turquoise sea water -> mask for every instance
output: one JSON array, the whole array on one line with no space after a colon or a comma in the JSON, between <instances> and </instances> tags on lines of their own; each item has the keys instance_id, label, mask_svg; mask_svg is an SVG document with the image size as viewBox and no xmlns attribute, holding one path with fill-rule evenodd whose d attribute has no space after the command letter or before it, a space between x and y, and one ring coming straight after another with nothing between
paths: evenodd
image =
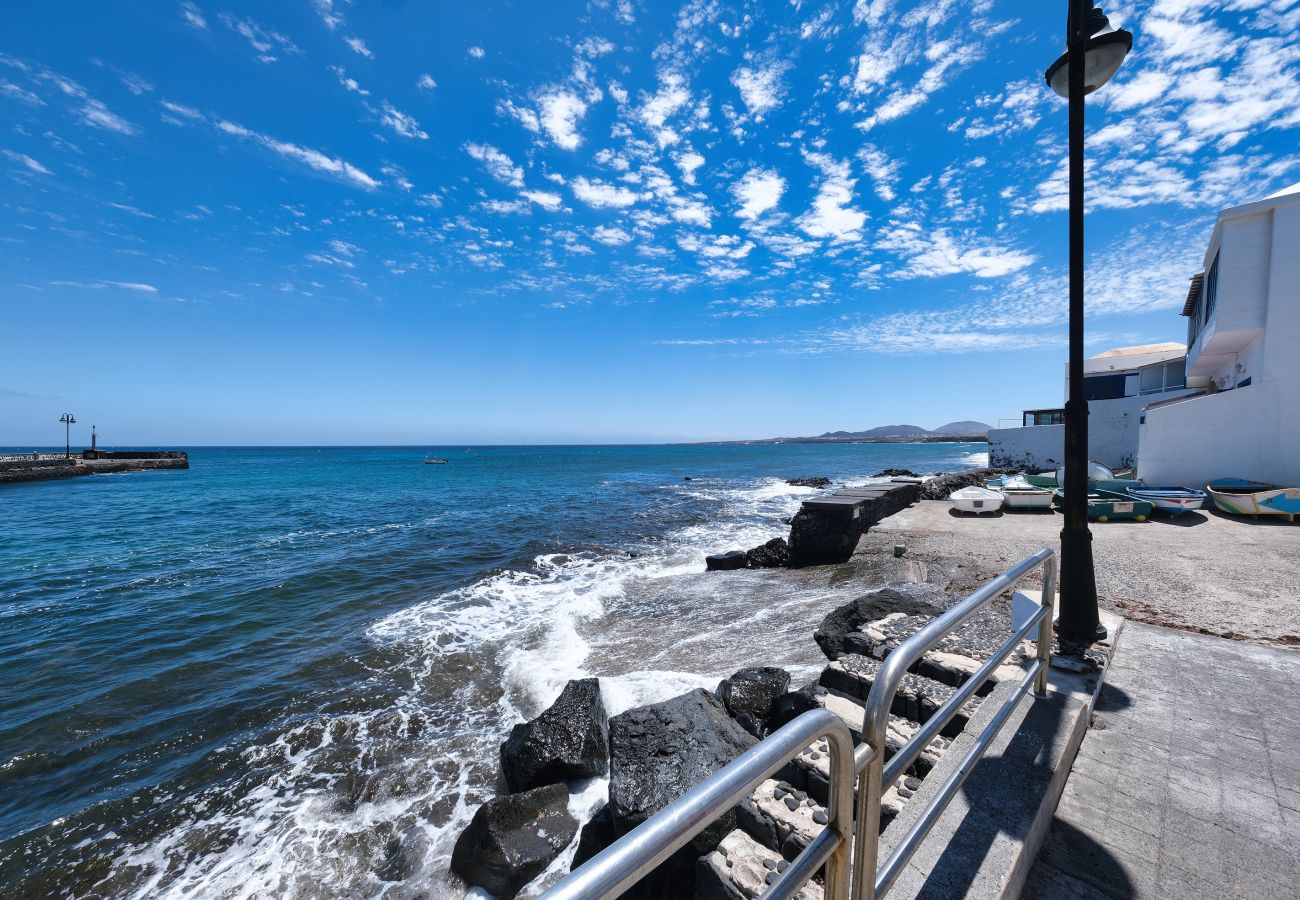
<instances>
[{"instance_id":1,"label":"turquoise sea water","mask_svg":"<svg viewBox=\"0 0 1300 900\"><path fill-rule=\"evenodd\" d=\"M540 711L572 676L599 675L611 712L665 697L755 662L798 662L783 655L807 635L791 633L784 603L819 603L826 591L750 573L702 573L706 553L748 547L788 531L781 522L811 490L786 486L783 478L818 475L858 484L885 466L948 472L984 463L984 444L461 448L216 448L191 451L191 470L97 476L0 488L0 896L461 896L445 869L455 835L494 786L496 747L511 724ZM573 802L589 808L605 788L595 782ZM421 465L426 454L447 457L447 465ZM738 659L738 645L761 659Z\"/></svg>"}]
</instances>

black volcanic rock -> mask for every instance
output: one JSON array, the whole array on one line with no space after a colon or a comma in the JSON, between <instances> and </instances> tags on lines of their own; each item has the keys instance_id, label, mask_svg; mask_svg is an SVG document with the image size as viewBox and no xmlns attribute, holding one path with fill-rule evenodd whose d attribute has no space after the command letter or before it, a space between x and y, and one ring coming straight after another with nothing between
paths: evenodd
<instances>
[{"instance_id":1,"label":"black volcanic rock","mask_svg":"<svg viewBox=\"0 0 1300 900\"><path fill-rule=\"evenodd\" d=\"M629 710L609 720L611 753L609 803L616 834L624 835L756 743L756 739L731 718L720 701L710 692L698 689L660 703ZM712 851L726 834L736 828L736 811L728 810L623 896L640 900L690 900L694 895L697 858Z\"/></svg>"},{"instance_id":2,"label":"black volcanic rock","mask_svg":"<svg viewBox=\"0 0 1300 900\"><path fill-rule=\"evenodd\" d=\"M501 766L507 784L513 793L549 784L603 775L608 770L608 721L597 678L570 680L554 704L530 722L515 726L500 749Z\"/></svg>"},{"instance_id":3,"label":"black volcanic rock","mask_svg":"<svg viewBox=\"0 0 1300 900\"><path fill-rule=\"evenodd\" d=\"M830 478L822 476L818 476L807 478L798 478L786 479L787 484L793 486L816 488L825 488L833 483Z\"/></svg>"},{"instance_id":4,"label":"black volcanic rock","mask_svg":"<svg viewBox=\"0 0 1300 900\"><path fill-rule=\"evenodd\" d=\"M706 556L706 571L727 571L746 568L750 565L746 551L734 550L723 553Z\"/></svg>"},{"instance_id":5,"label":"black volcanic rock","mask_svg":"<svg viewBox=\"0 0 1300 900\"><path fill-rule=\"evenodd\" d=\"M572 871L614 843L618 837L614 824L611 806L606 802L582 828L570 869Z\"/></svg>"},{"instance_id":6,"label":"black volcanic rock","mask_svg":"<svg viewBox=\"0 0 1300 900\"><path fill-rule=\"evenodd\" d=\"M787 542L784 538L776 537L757 547L750 549L746 554L748 566L752 568L769 568L785 566L788 562L789 556L789 550Z\"/></svg>"},{"instance_id":7,"label":"black volcanic rock","mask_svg":"<svg viewBox=\"0 0 1300 900\"><path fill-rule=\"evenodd\" d=\"M888 468L875 473L874 477L922 477L920 474L904 468Z\"/></svg>"},{"instance_id":8,"label":"black volcanic rock","mask_svg":"<svg viewBox=\"0 0 1300 900\"><path fill-rule=\"evenodd\" d=\"M862 625L896 612L912 615L937 616L943 611L942 594L935 586L924 584L900 584L875 590L835 609L827 614L814 634L814 639L828 659L834 660L845 654L873 655L873 646L867 637L858 630Z\"/></svg>"},{"instance_id":9,"label":"black volcanic rock","mask_svg":"<svg viewBox=\"0 0 1300 900\"><path fill-rule=\"evenodd\" d=\"M720 683L717 692L717 696L729 714L748 732L759 738L764 736L773 701L787 691L790 681L790 674L783 669L774 667L756 667L741 669Z\"/></svg>"},{"instance_id":10,"label":"black volcanic rock","mask_svg":"<svg viewBox=\"0 0 1300 900\"><path fill-rule=\"evenodd\" d=\"M457 840L452 855L451 870L470 884L481 887L503 900L513 898L521 888L543 871L573 839L579 827L568 811L569 792L564 784L554 784L489 800L477 810L470 824Z\"/></svg>"}]
</instances>

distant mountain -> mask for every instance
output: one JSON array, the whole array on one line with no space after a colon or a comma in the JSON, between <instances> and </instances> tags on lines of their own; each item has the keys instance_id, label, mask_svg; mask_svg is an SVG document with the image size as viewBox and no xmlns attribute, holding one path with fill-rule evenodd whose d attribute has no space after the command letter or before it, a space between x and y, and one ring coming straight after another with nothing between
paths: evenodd
<instances>
[{"instance_id":1,"label":"distant mountain","mask_svg":"<svg viewBox=\"0 0 1300 900\"><path fill-rule=\"evenodd\" d=\"M976 434L987 434L991 426L983 423L971 420L964 420L949 423L932 430L932 434L942 435L953 434L971 435Z\"/></svg>"},{"instance_id":2,"label":"distant mountain","mask_svg":"<svg viewBox=\"0 0 1300 900\"><path fill-rule=\"evenodd\" d=\"M853 439L910 436L925 436L931 434L929 430L913 425L902 424L881 426L863 431L851 432L842 431L826 433L821 437L841 439Z\"/></svg>"},{"instance_id":3,"label":"distant mountain","mask_svg":"<svg viewBox=\"0 0 1300 900\"><path fill-rule=\"evenodd\" d=\"M889 443L985 441L990 426L976 421L966 420L948 423L933 430L906 424L880 426L862 431L839 431L827 432L815 437L786 437L723 443L765 444L770 443Z\"/></svg>"}]
</instances>

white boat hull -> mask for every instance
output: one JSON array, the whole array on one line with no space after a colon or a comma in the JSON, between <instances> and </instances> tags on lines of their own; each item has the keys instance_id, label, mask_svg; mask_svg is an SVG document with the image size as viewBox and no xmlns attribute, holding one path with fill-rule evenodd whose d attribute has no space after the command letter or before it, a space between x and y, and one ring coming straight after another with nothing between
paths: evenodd
<instances>
[{"instance_id":1,"label":"white boat hull","mask_svg":"<svg viewBox=\"0 0 1300 900\"><path fill-rule=\"evenodd\" d=\"M949 498L955 510L965 513L985 513L996 512L1001 509L1005 499L1001 493L983 488L969 487L958 490L952 493Z\"/></svg>"},{"instance_id":2,"label":"white boat hull","mask_svg":"<svg viewBox=\"0 0 1300 900\"><path fill-rule=\"evenodd\" d=\"M1053 495L1050 491L1042 490L1003 490L1002 493L1005 499L1005 504L1008 508L1029 509L1048 509L1052 508Z\"/></svg>"}]
</instances>

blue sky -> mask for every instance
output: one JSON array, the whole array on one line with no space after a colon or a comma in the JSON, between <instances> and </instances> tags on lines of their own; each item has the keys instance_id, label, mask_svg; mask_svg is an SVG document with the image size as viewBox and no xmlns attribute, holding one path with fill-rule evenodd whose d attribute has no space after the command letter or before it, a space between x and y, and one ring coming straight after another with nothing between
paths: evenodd
<instances>
[{"instance_id":1,"label":"blue sky","mask_svg":"<svg viewBox=\"0 0 1300 900\"><path fill-rule=\"evenodd\" d=\"M149 2L12 5L0 36L0 303L0 445L54 444L66 409L114 444L608 441L737 438L973 418L991 422L1060 401L1065 346L1065 109L1040 76L1062 48L1063 2L645 2L537 3ZM1295 0L1163 1L1107 5L1113 24L1135 31L1135 53L1089 106L1089 350L1184 337L1178 312L1219 208L1264 196L1300 179L1300 4Z\"/></svg>"}]
</instances>

